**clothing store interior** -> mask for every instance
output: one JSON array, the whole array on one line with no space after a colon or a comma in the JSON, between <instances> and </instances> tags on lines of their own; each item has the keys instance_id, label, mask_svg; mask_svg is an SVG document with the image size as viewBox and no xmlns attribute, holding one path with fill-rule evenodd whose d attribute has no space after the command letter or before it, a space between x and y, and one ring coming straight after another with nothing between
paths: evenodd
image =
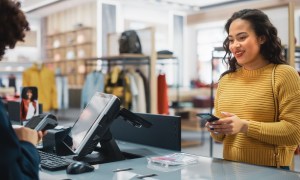
<instances>
[{"instance_id":1,"label":"clothing store interior","mask_svg":"<svg viewBox=\"0 0 300 180\"><path fill-rule=\"evenodd\" d=\"M248 8L259 9L268 15L272 23L277 29L283 48L283 55L288 63L300 74L300 1L294 0L136 0L21 0L21 8L24 12L30 25L30 31L26 32L25 41L18 43L14 49L7 49L0 63L0 91L2 99L7 108L10 121L15 125L25 125L33 119L49 113L56 117L57 126L49 131L60 128L72 127L82 114L84 109L93 103L92 98L97 92L113 95L119 99L121 107L137 115L142 115L146 121L149 114L149 121L157 125L149 128L150 134L139 132L134 135L136 123L128 128L123 124L117 125L120 120L115 119L110 128L111 134L118 142L129 142L163 148L168 145L172 146L173 138L178 138L175 150L188 154L219 159L223 159L223 143L213 140L206 126L206 121L199 117L199 113L214 113L214 101L220 75L229 68L223 61L225 54L223 42L228 36L223 26L233 13L239 10ZM300 149L296 148L291 170L300 173ZM173 135L168 139L160 138L154 135L157 131L166 132L176 131L177 135ZM177 122L170 125L171 119ZM155 142L166 140L160 144ZM38 146L44 146L42 141ZM140 127L141 132L146 130Z\"/></svg>"}]
</instances>

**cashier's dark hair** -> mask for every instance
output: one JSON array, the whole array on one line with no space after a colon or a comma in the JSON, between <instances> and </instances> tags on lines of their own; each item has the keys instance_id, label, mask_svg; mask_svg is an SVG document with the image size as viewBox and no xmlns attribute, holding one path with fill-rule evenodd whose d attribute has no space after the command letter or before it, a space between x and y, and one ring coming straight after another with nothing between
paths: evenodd
<instances>
[{"instance_id":1,"label":"cashier's dark hair","mask_svg":"<svg viewBox=\"0 0 300 180\"><path fill-rule=\"evenodd\" d=\"M0 53L0 60L1 60L7 48L13 49L18 41L24 41L25 33L25 32L30 30L28 21L26 19L25 15L21 9L20 10L21 5L20 2L18 2L10 0L0 0Z\"/></svg>"},{"instance_id":2,"label":"cashier's dark hair","mask_svg":"<svg viewBox=\"0 0 300 180\"><path fill-rule=\"evenodd\" d=\"M282 54L283 50L280 39L277 34L277 30L274 26L269 19L267 15L260 10L256 9L244 9L234 13L233 14L230 19L226 22L225 27L227 34L229 34L229 29L232 22L237 19L241 19L250 22L251 26L253 29L257 37L265 37L265 42L261 45L260 50L261 55L270 62L276 64L287 64ZM221 77L228 73L235 72L239 66L236 59L232 54L229 49L229 40L227 36L223 43L223 47L226 53L223 59L224 62L229 65L229 70L223 73Z\"/></svg>"}]
</instances>

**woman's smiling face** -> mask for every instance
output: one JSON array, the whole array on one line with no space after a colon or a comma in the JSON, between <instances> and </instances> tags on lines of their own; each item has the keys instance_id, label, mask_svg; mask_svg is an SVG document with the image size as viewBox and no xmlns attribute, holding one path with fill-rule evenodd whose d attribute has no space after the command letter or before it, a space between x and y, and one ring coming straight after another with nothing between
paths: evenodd
<instances>
[{"instance_id":1,"label":"woman's smiling face","mask_svg":"<svg viewBox=\"0 0 300 180\"><path fill-rule=\"evenodd\" d=\"M235 57L237 61L237 63L245 68L250 70L260 68L266 62L260 53L260 47L264 42L264 38L262 37L257 37L249 21L240 19L235 19L231 24L229 28L228 41L229 39L229 48L231 52Z\"/></svg>"}]
</instances>

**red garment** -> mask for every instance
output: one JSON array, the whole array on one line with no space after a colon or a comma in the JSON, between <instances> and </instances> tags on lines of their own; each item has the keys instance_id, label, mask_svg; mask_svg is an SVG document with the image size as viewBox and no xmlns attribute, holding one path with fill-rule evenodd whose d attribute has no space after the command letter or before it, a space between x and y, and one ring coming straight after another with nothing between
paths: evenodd
<instances>
[{"instance_id":1,"label":"red garment","mask_svg":"<svg viewBox=\"0 0 300 180\"><path fill-rule=\"evenodd\" d=\"M158 100L157 98L158 106L158 113L160 114L164 114L168 115L169 113L168 97L168 93L167 91L168 89L166 79L166 75L164 74L159 74L158 77L157 92L159 93L157 94Z\"/></svg>"}]
</instances>

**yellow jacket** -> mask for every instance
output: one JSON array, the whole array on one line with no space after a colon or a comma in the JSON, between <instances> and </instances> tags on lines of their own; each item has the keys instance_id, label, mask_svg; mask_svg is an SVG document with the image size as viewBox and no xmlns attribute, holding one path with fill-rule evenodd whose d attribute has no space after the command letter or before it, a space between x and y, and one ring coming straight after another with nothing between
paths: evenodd
<instances>
[{"instance_id":1,"label":"yellow jacket","mask_svg":"<svg viewBox=\"0 0 300 180\"><path fill-rule=\"evenodd\" d=\"M33 66L24 71L22 76L22 81L23 87L30 86L34 86L38 88L38 102L42 104L43 106L43 111L48 111L52 109L57 109L57 94L55 80L55 73L50 70L42 65L41 69L38 68L36 64L33 65Z\"/></svg>"},{"instance_id":2,"label":"yellow jacket","mask_svg":"<svg viewBox=\"0 0 300 180\"><path fill-rule=\"evenodd\" d=\"M116 95L121 101L124 108L131 109L132 100L132 96L130 86L130 82L129 78L125 75L125 72L121 70L118 66L115 66L105 79L105 93L112 94Z\"/></svg>"}]
</instances>

